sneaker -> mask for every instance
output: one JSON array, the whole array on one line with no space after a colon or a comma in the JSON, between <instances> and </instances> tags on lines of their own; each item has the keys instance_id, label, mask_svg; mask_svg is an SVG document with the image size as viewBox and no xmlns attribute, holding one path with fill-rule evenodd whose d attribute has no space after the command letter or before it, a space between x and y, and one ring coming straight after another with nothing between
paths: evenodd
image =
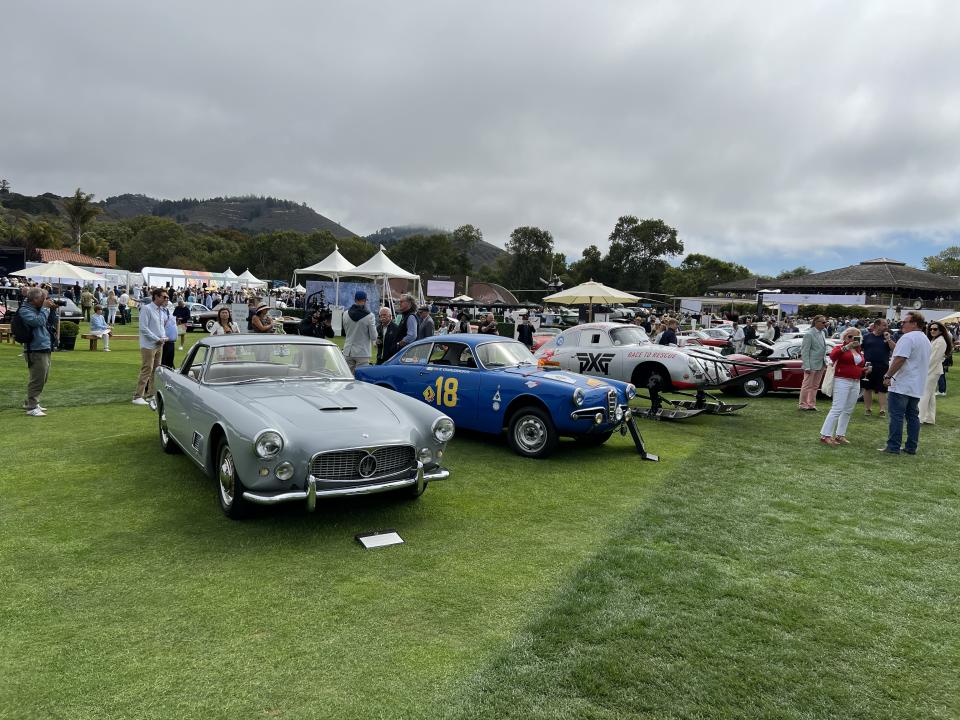
<instances>
[{"instance_id":1,"label":"sneaker","mask_svg":"<svg viewBox=\"0 0 960 720\"><path fill-rule=\"evenodd\" d=\"M181 344L180 349L183 350L183 345L182 346Z\"/></svg>"},{"instance_id":2,"label":"sneaker","mask_svg":"<svg viewBox=\"0 0 960 720\"><path fill-rule=\"evenodd\" d=\"M47 416L43 409L38 406L38 407L26 411L26 416L38 417Z\"/></svg>"},{"instance_id":3,"label":"sneaker","mask_svg":"<svg viewBox=\"0 0 960 720\"><path fill-rule=\"evenodd\" d=\"M898 451L890 450L886 447L880 447L882 448L878 448L878 452L889 454L899 455L901 453Z\"/></svg>"},{"instance_id":4,"label":"sneaker","mask_svg":"<svg viewBox=\"0 0 960 720\"><path fill-rule=\"evenodd\" d=\"M835 443L838 444L849 445L850 441L844 436L835 436L834 439Z\"/></svg>"},{"instance_id":5,"label":"sneaker","mask_svg":"<svg viewBox=\"0 0 960 720\"><path fill-rule=\"evenodd\" d=\"M132 404L137 405L145 406L149 404L146 400L141 397L139 398L135 398L132 400Z\"/></svg>"},{"instance_id":6,"label":"sneaker","mask_svg":"<svg viewBox=\"0 0 960 720\"><path fill-rule=\"evenodd\" d=\"M109 352L111 351L110 348L104 348L103 352Z\"/></svg>"}]
</instances>

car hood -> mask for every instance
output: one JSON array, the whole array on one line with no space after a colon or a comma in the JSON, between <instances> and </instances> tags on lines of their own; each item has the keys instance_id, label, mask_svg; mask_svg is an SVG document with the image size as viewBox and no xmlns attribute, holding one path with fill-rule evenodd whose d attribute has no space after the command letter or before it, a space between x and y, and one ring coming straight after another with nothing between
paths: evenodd
<instances>
[{"instance_id":1,"label":"car hood","mask_svg":"<svg viewBox=\"0 0 960 720\"><path fill-rule=\"evenodd\" d=\"M277 427L293 427L315 430L320 428L322 423L339 432L355 433L360 430L395 435L398 430L408 424L406 414L392 403L384 390L359 382L287 381L223 387L220 391Z\"/></svg>"},{"instance_id":2,"label":"car hood","mask_svg":"<svg viewBox=\"0 0 960 720\"><path fill-rule=\"evenodd\" d=\"M588 390L601 386L614 385L619 381L581 375L566 371L546 369L535 366L524 366L498 369L497 372L518 376L536 382L547 382L558 385L564 385L572 389L578 387Z\"/></svg>"}]
</instances>

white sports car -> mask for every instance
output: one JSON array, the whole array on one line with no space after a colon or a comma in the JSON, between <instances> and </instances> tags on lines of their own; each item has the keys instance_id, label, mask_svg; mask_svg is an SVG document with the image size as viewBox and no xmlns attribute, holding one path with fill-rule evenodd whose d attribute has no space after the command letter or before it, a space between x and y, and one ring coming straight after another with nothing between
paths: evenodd
<instances>
[{"instance_id":1,"label":"white sports car","mask_svg":"<svg viewBox=\"0 0 960 720\"><path fill-rule=\"evenodd\" d=\"M583 374L617 379L632 383L639 388L650 387L655 384L660 391L720 386L731 378L724 364L710 362L679 347L653 344L642 327L609 322L600 322L581 325L566 330L554 339L541 347L535 354L541 367L553 367ZM702 354L706 349L698 347Z\"/></svg>"}]
</instances>

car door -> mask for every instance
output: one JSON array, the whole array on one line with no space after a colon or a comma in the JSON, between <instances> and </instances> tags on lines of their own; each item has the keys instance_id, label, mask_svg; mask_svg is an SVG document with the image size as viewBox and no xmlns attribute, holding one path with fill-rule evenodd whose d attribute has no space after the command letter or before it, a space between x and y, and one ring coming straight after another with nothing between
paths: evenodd
<instances>
[{"instance_id":1,"label":"car door","mask_svg":"<svg viewBox=\"0 0 960 720\"><path fill-rule=\"evenodd\" d=\"M581 332L580 330L567 330L556 337L552 360L558 362L561 369L577 372L578 364L574 355L580 350L578 346Z\"/></svg>"},{"instance_id":2,"label":"car door","mask_svg":"<svg viewBox=\"0 0 960 720\"><path fill-rule=\"evenodd\" d=\"M189 411L199 387L199 379L206 362L209 349L206 345L197 345L184 361L179 370L167 369L162 372L160 389L164 402L164 410L169 434L184 448L190 448L192 433L190 429Z\"/></svg>"},{"instance_id":3,"label":"car door","mask_svg":"<svg viewBox=\"0 0 960 720\"><path fill-rule=\"evenodd\" d=\"M611 344L608 332L602 328L589 328L581 330L578 351L573 355L569 370L582 374L603 377L617 377L621 368L622 360Z\"/></svg>"},{"instance_id":4,"label":"car door","mask_svg":"<svg viewBox=\"0 0 960 720\"><path fill-rule=\"evenodd\" d=\"M456 424L466 427L471 427L476 419L478 408L478 397L481 371L469 346L461 342L448 342L438 341L433 343L426 365L418 371L417 397L423 401L450 416Z\"/></svg>"},{"instance_id":5,"label":"car door","mask_svg":"<svg viewBox=\"0 0 960 720\"><path fill-rule=\"evenodd\" d=\"M395 390L402 393L422 400L421 394L426 381L421 377L421 372L426 366L432 347L432 343L423 343L402 350L392 363L395 367L391 373L390 378Z\"/></svg>"},{"instance_id":6,"label":"car door","mask_svg":"<svg viewBox=\"0 0 960 720\"><path fill-rule=\"evenodd\" d=\"M787 354L789 359L784 361L786 366L781 372L782 378L778 385L786 389L800 389L803 381L803 372L801 356L801 347L797 345L788 348Z\"/></svg>"}]
</instances>

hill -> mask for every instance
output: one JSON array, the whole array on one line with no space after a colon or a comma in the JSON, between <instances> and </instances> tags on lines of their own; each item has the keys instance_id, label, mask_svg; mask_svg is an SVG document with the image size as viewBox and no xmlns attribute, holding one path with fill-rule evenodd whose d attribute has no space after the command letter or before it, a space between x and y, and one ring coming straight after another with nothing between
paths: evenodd
<instances>
[{"instance_id":1,"label":"hill","mask_svg":"<svg viewBox=\"0 0 960 720\"><path fill-rule=\"evenodd\" d=\"M422 225L386 226L364 238L375 245L381 244L388 249L393 245L408 237L419 235L445 234L450 235L450 231L433 226ZM485 266L493 267L498 257L507 253L505 250L482 239L471 250L469 257L475 272Z\"/></svg>"},{"instance_id":2,"label":"hill","mask_svg":"<svg viewBox=\"0 0 960 720\"><path fill-rule=\"evenodd\" d=\"M231 228L256 233L283 230L292 230L307 233L319 230L328 230L337 238L358 237L352 231L318 213L305 204L270 197L254 196L220 197L205 199L160 200L139 194L125 194L108 198L99 204L105 211L108 218L125 219L141 215L151 215L170 218L181 224L199 225L211 228Z\"/></svg>"}]
</instances>

